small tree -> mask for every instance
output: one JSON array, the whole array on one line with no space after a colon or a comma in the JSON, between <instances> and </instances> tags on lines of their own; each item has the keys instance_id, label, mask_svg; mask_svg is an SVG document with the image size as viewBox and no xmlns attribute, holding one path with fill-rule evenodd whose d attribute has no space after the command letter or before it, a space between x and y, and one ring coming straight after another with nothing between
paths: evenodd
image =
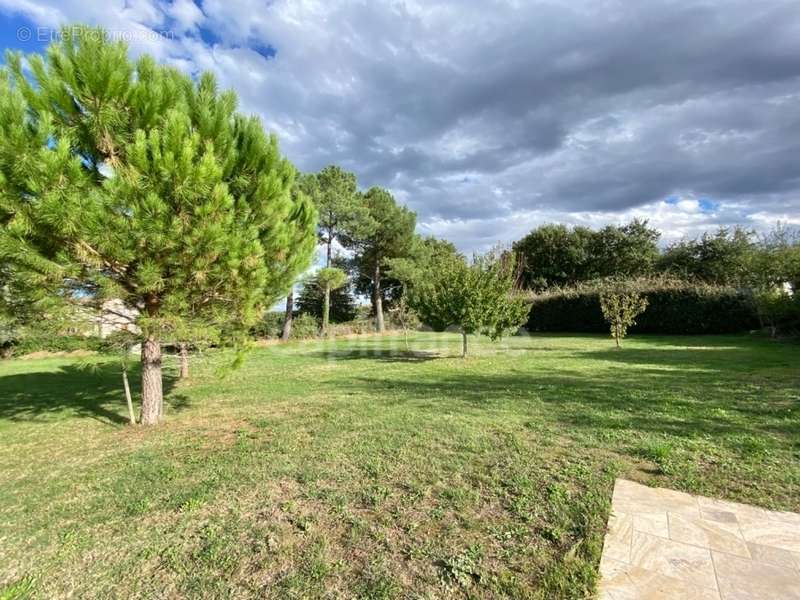
<instances>
[{"instance_id":1,"label":"small tree","mask_svg":"<svg viewBox=\"0 0 800 600\"><path fill-rule=\"evenodd\" d=\"M620 348L621 340L626 336L628 328L635 324L635 318L645 311L648 303L647 299L637 292L619 287L613 287L600 292L600 304L603 315L610 327L611 334L615 341L616 347Z\"/></svg>"},{"instance_id":2,"label":"small tree","mask_svg":"<svg viewBox=\"0 0 800 600\"><path fill-rule=\"evenodd\" d=\"M323 335L327 335L329 328L330 306L330 298L331 290L340 288L346 284L347 280L347 276L345 272L340 269L332 267L326 267L319 270L315 276L315 282L323 291L322 330Z\"/></svg>"},{"instance_id":3,"label":"small tree","mask_svg":"<svg viewBox=\"0 0 800 600\"><path fill-rule=\"evenodd\" d=\"M410 347L408 335L410 330L415 329L419 326L420 322L416 313L408 304L406 291L404 290L398 301L390 310L390 314L398 325L400 325L404 338L404 343L406 352L410 352Z\"/></svg>"},{"instance_id":4,"label":"small tree","mask_svg":"<svg viewBox=\"0 0 800 600\"><path fill-rule=\"evenodd\" d=\"M413 279L409 283L409 297L411 306L417 310L423 322L432 323L438 329L457 325L462 331L462 357L466 357L468 350L468 335L478 333L486 334L493 340L500 338L503 334L520 326L526 321L530 306L518 289L518 274L514 255L496 250L482 256L476 256L469 265L461 256L445 252L438 252L430 256L429 262L419 269L410 270Z\"/></svg>"}]
</instances>

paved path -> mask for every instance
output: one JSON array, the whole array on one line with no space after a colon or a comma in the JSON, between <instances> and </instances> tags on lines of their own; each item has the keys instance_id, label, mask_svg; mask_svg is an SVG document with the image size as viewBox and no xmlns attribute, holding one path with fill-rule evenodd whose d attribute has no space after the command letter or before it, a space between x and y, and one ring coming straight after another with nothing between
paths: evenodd
<instances>
[{"instance_id":1,"label":"paved path","mask_svg":"<svg viewBox=\"0 0 800 600\"><path fill-rule=\"evenodd\" d=\"M800 600L800 514L769 511L753 506L696 496L668 489L652 488L619 478L615 485L610 518L601 561L600 598L604 600L680 600L684 599L721 600Z\"/></svg>"}]
</instances>

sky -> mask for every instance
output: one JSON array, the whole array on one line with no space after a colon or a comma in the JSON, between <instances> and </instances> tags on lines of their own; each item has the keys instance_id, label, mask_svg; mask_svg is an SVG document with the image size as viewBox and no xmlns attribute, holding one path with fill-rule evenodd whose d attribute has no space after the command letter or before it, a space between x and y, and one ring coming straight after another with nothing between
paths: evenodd
<instances>
[{"instance_id":1,"label":"sky","mask_svg":"<svg viewBox=\"0 0 800 600\"><path fill-rule=\"evenodd\" d=\"M800 3L796 0L542 0L373 1L125 0L0 0L0 46L30 52L42 50L63 23L83 22L104 25L112 36L128 40L133 55L148 53L193 75L213 70L222 86L236 89L243 112L259 114L267 128L278 134L284 153L304 172L335 163L357 174L361 187L383 186L418 213L418 232L451 239L465 253L516 240L541 223L559 222L597 227L645 217L663 233L662 244L737 223L764 232L777 223L800 226Z\"/></svg>"}]
</instances>

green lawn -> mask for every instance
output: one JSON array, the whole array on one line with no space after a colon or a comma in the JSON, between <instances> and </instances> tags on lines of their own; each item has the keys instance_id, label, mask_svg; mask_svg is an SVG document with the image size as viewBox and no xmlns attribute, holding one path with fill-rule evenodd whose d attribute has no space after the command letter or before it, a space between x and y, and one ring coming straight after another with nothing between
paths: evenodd
<instances>
[{"instance_id":1,"label":"green lawn","mask_svg":"<svg viewBox=\"0 0 800 600\"><path fill-rule=\"evenodd\" d=\"M742 337L633 337L617 352L611 339L599 336L540 336L472 342L473 357L461 360L458 335L417 334L412 338L413 355L405 355L398 336L256 348L242 368L221 380L215 374L224 356L212 354L195 361L193 379L185 385L168 378L168 423L152 430L127 427L118 369L98 358L90 369L66 359L0 361L0 591L0 597L94 597L423 598L536 598L585 597L593 591L614 476L781 509L800 510L800 344Z\"/></svg>"}]
</instances>

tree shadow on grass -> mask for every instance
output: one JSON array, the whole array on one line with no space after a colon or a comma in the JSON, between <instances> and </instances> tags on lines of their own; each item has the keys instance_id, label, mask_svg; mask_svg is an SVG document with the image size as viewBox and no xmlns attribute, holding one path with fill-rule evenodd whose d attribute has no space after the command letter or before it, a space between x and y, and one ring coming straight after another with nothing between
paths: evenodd
<instances>
[{"instance_id":1,"label":"tree shadow on grass","mask_svg":"<svg viewBox=\"0 0 800 600\"><path fill-rule=\"evenodd\" d=\"M574 360L587 360L585 370L559 366L558 362L525 370L507 367L500 373L479 373L471 372L424 374L412 380L401 378L360 377L342 384L366 389L389 405L410 403L423 410L461 409L466 414L472 411L516 409L520 414L530 413L570 431L602 432L615 429L668 434L690 438L706 435L738 435L754 431L791 437L800 425L800 394L796 391L800 375L793 376L788 368L798 358L796 353L774 353L764 356L760 349L730 344L726 346L682 349L626 349L575 353ZM772 377L776 369L781 370L779 377Z\"/></svg>"},{"instance_id":2,"label":"tree shadow on grass","mask_svg":"<svg viewBox=\"0 0 800 600\"><path fill-rule=\"evenodd\" d=\"M129 422L120 366L114 363L98 363L90 366L65 365L55 371L33 372L0 376L0 420L17 421L53 421L75 416L91 418L107 424L120 424ZM188 399L180 394L171 394L177 379L166 371L162 376L165 401L172 410L180 410L188 406ZM128 375L137 416L140 396L140 368L135 364Z\"/></svg>"},{"instance_id":3,"label":"tree shadow on grass","mask_svg":"<svg viewBox=\"0 0 800 600\"><path fill-rule=\"evenodd\" d=\"M306 356L319 359L339 361L356 360L374 360L379 362L400 363L421 363L439 359L444 357L434 352L414 351L410 351L364 347L360 347L353 349L332 349L306 353Z\"/></svg>"}]
</instances>

